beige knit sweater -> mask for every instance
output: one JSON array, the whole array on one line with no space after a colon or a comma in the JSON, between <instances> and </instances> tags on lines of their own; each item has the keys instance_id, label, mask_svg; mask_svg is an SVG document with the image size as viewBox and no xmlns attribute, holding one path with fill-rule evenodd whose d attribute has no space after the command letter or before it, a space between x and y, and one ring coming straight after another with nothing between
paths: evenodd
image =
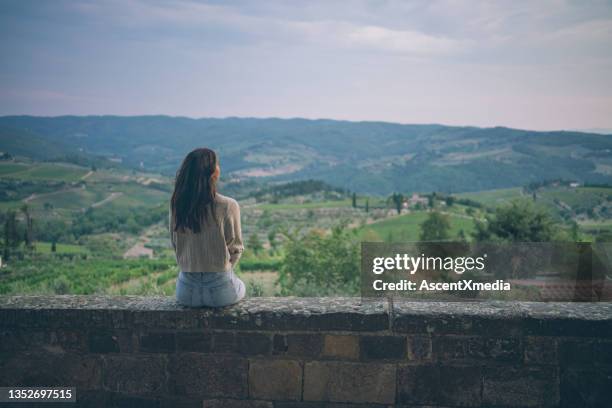
<instances>
[{"instance_id":1,"label":"beige knit sweater","mask_svg":"<svg viewBox=\"0 0 612 408\"><path fill-rule=\"evenodd\" d=\"M177 263L181 272L229 272L237 263L244 249L241 232L240 211L238 203L233 199L217 193L215 200L215 219L208 217L203 223L199 233L194 233L188 230L182 231L174 231L175 223L170 209L170 231L172 244L175 251Z\"/></svg>"}]
</instances>

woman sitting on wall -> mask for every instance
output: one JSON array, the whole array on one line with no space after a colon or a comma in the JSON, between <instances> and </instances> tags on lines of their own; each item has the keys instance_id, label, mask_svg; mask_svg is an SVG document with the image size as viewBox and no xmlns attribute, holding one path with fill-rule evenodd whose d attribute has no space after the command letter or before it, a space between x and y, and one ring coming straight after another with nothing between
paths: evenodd
<instances>
[{"instance_id":1,"label":"woman sitting on wall","mask_svg":"<svg viewBox=\"0 0 612 408\"><path fill-rule=\"evenodd\" d=\"M180 272L177 280L176 297L180 304L193 307L209 306L214 307L226 306L237 302L245 296L245 284L235 276L233 271L244 249L242 242L239 205L235 200L217 193L216 186L220 173L217 156L213 150L205 148L198 148L189 153L184 160L177 174L170 207L170 234Z\"/></svg>"}]
</instances>

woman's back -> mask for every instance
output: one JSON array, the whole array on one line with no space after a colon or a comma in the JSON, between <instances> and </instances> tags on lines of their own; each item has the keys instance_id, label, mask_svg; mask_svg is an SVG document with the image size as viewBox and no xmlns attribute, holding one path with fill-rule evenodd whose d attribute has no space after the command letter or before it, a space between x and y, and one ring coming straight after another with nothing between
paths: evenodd
<instances>
[{"instance_id":1,"label":"woman's back","mask_svg":"<svg viewBox=\"0 0 612 408\"><path fill-rule=\"evenodd\" d=\"M175 231L175 221L170 212L170 229L177 262L182 272L229 272L237 262L243 250L240 222L240 211L238 203L233 199L216 193L213 208L215 213L211 214L209 209L208 216L202 221L200 231L195 233L188 229Z\"/></svg>"}]
</instances>

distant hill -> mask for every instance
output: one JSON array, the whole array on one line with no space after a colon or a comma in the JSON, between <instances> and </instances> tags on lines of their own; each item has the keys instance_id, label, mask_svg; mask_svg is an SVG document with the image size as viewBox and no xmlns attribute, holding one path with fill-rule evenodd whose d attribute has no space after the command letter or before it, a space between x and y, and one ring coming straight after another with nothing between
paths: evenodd
<instances>
[{"instance_id":1,"label":"distant hill","mask_svg":"<svg viewBox=\"0 0 612 408\"><path fill-rule=\"evenodd\" d=\"M566 131L540 132L503 128L454 127L438 125L406 125L378 122L354 122L327 120L232 118L222 119L196 119L160 116L117 117L113 116L57 117L9 116L0 118L0 151L37 158L46 158L77 153L108 157L128 167L139 167L172 175L187 152L198 146L207 146L219 151L224 175L235 178L280 181L318 179L338 187L361 192L387 194L393 191L425 191L462 192L521 186L535 181L561 179L595 183L612 183L612 136Z\"/></svg>"},{"instance_id":2,"label":"distant hill","mask_svg":"<svg viewBox=\"0 0 612 408\"><path fill-rule=\"evenodd\" d=\"M603 134L608 135L612 135L612 128L592 128L588 129L573 129L580 132L590 133Z\"/></svg>"},{"instance_id":3,"label":"distant hill","mask_svg":"<svg viewBox=\"0 0 612 408\"><path fill-rule=\"evenodd\" d=\"M0 151L9 153L14 156L24 156L38 160L44 160L62 156L65 152L69 150L69 146L63 146L56 143L48 138L33 133L26 128L14 128L0 125Z\"/></svg>"}]
</instances>

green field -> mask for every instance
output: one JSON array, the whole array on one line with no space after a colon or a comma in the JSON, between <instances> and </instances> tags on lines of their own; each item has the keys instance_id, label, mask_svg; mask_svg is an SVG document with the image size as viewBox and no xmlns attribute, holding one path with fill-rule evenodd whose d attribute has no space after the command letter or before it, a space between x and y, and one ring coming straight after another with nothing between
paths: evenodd
<instances>
[{"instance_id":1,"label":"green field","mask_svg":"<svg viewBox=\"0 0 612 408\"><path fill-rule=\"evenodd\" d=\"M128 183L115 186L117 187L113 190L123 194L112 201L112 205L123 207L131 207L157 205L163 202L169 202L170 197L170 193L154 189L135 183Z\"/></svg>"},{"instance_id":2,"label":"green field","mask_svg":"<svg viewBox=\"0 0 612 408\"><path fill-rule=\"evenodd\" d=\"M7 162L9 163L0 163L0 176L8 178L14 178L22 180L60 180L70 182L78 181L90 171L86 168L70 164L50 163L43 163L28 165L18 164L20 163Z\"/></svg>"},{"instance_id":3,"label":"green field","mask_svg":"<svg viewBox=\"0 0 612 408\"><path fill-rule=\"evenodd\" d=\"M307 209L330 208L336 208L351 207L351 200L338 200L336 201L310 202L298 203L278 203L280 204L271 203L260 204L256 206L263 210L292 210Z\"/></svg>"},{"instance_id":4,"label":"green field","mask_svg":"<svg viewBox=\"0 0 612 408\"><path fill-rule=\"evenodd\" d=\"M0 162L0 177L5 177L11 174L17 173L20 172L27 171L29 167L28 165L23 163L5 162Z\"/></svg>"},{"instance_id":5,"label":"green field","mask_svg":"<svg viewBox=\"0 0 612 408\"><path fill-rule=\"evenodd\" d=\"M262 203L257 205L257 207L263 210L289 210L312 209L337 208L352 208L352 199L350 198L338 200L309 200L302 202L295 202L296 198L279 203ZM364 209L367 202L370 209L381 208L387 208L387 198L376 196L356 196L356 202L357 208Z\"/></svg>"},{"instance_id":6,"label":"green field","mask_svg":"<svg viewBox=\"0 0 612 408\"><path fill-rule=\"evenodd\" d=\"M43 194L32 199L27 204L35 208L42 208L46 202L47 203L58 209L77 210L89 207L91 205L105 198L109 194L98 189L92 188L71 188L66 190L52 193Z\"/></svg>"},{"instance_id":7,"label":"green field","mask_svg":"<svg viewBox=\"0 0 612 408\"><path fill-rule=\"evenodd\" d=\"M567 188L560 187L558 188L543 190L538 196L552 204L556 200L560 201L572 207L577 209L581 208L585 209L592 208L607 201L612 201L612 188L600 187L589 187Z\"/></svg>"},{"instance_id":8,"label":"green field","mask_svg":"<svg viewBox=\"0 0 612 408\"><path fill-rule=\"evenodd\" d=\"M33 163L32 162L0 162L0 178L10 190L10 195L0 202L0 209L19 209L25 202L31 210L43 213L43 209L52 209L55 215L65 216L75 211L83 211L92 206L113 206L122 208L147 207L155 206L168 200L170 195L170 183L168 179L161 176L116 169L102 169L92 172L88 168L64 163Z\"/></svg>"},{"instance_id":9,"label":"green field","mask_svg":"<svg viewBox=\"0 0 612 408\"><path fill-rule=\"evenodd\" d=\"M89 251L83 246L79 245L58 243L56 245L56 253L61 254L87 254ZM45 254L49 254L53 252L51 252L52 244L48 242L35 242L35 249L37 253Z\"/></svg>"},{"instance_id":10,"label":"green field","mask_svg":"<svg viewBox=\"0 0 612 408\"><path fill-rule=\"evenodd\" d=\"M382 240L398 242L400 241L409 242L418 241L421 232L420 225L428 218L428 213L424 211L420 211L398 216L364 226L360 228L359 232L361 239L370 239L378 237ZM451 225L450 235L455 238L462 229L466 235L473 231L475 222L471 219L449 214Z\"/></svg>"},{"instance_id":11,"label":"green field","mask_svg":"<svg viewBox=\"0 0 612 408\"><path fill-rule=\"evenodd\" d=\"M19 293L54 293L58 294L69 293L76 294L127 293L121 291L121 285L135 279L152 276L156 274L165 273L169 279L176 277L177 273L174 259L148 260L144 259L130 260L120 259L116 260L108 259L76 259L68 261L43 255L32 259L10 261L2 268L0 283L0 294ZM143 294L135 291L131 293Z\"/></svg>"},{"instance_id":12,"label":"green field","mask_svg":"<svg viewBox=\"0 0 612 408\"><path fill-rule=\"evenodd\" d=\"M538 189L536 192L536 203L544 204L549 206L553 206L556 200L564 203L573 208L591 208L607 201L612 201L612 188L608 187L574 187L556 186ZM524 196L521 188L511 188L507 189L502 189L458 194L457 196L461 198L467 198L481 203L490 207L495 207L499 205ZM526 196L532 198L531 193Z\"/></svg>"},{"instance_id":13,"label":"green field","mask_svg":"<svg viewBox=\"0 0 612 408\"><path fill-rule=\"evenodd\" d=\"M476 192L463 193L456 195L461 198L465 198L479 202L486 206L494 207L501 204L505 203L522 196L522 188L508 188L504 189L499 189Z\"/></svg>"}]
</instances>

